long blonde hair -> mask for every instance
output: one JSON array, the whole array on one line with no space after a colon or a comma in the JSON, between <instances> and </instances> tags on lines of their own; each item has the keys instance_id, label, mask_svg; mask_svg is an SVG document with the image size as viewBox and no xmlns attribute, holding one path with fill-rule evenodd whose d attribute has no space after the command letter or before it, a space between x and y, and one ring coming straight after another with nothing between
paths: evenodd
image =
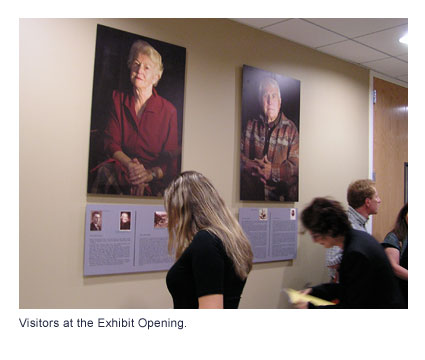
<instances>
[{"instance_id":1,"label":"long blonde hair","mask_svg":"<svg viewBox=\"0 0 425 360\"><path fill-rule=\"evenodd\" d=\"M169 235L168 250L170 254L174 253L177 260L189 245L195 235L201 230L206 230L218 237L223 243L226 253L233 262L235 271L241 279L246 279L252 267L252 261L253 255L250 244L238 222L232 214L217 191L208 179L200 173L193 171L185 171L173 180L165 191L164 198L165 208L168 215L168 231Z\"/></svg>"}]
</instances>

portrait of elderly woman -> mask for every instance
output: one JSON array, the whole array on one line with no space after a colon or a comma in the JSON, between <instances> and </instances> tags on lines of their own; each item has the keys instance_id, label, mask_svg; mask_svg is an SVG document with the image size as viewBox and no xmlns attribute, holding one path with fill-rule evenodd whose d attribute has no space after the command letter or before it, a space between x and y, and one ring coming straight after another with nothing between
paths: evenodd
<instances>
[{"instance_id":1,"label":"portrait of elderly woman","mask_svg":"<svg viewBox=\"0 0 425 360\"><path fill-rule=\"evenodd\" d=\"M244 66L243 71L242 127L241 136L240 183L240 200L293 202L298 200L299 146L299 121L300 81L285 77L248 66Z\"/></svg>"},{"instance_id":2,"label":"portrait of elderly woman","mask_svg":"<svg viewBox=\"0 0 425 360\"><path fill-rule=\"evenodd\" d=\"M117 83L110 83L110 103L104 106L109 110L102 111L104 117L97 122L101 124L96 130L98 144L93 145L93 149L98 151L98 161L90 169L88 193L96 193L141 196L162 196L167 185L180 171L181 143L181 123L178 119L179 115L175 105L169 100L159 94L157 88L166 70L163 59L159 51L149 42L136 36L127 36L125 32L121 38L131 45L126 55L126 69L117 73ZM169 94L173 90L169 80L167 86ZM121 43L120 48L125 48ZM173 57L169 53L169 59Z\"/></svg>"}]
</instances>

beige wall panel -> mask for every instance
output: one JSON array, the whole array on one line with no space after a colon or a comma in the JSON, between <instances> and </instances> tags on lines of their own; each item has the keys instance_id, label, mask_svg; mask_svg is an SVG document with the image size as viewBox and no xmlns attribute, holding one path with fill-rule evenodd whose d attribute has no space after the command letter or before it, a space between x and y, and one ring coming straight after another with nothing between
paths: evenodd
<instances>
[{"instance_id":1,"label":"beige wall panel","mask_svg":"<svg viewBox=\"0 0 425 360\"><path fill-rule=\"evenodd\" d=\"M345 203L345 192L349 181L368 176L368 71L304 47L225 19L60 19L20 19L20 308L170 308L173 304L165 284L165 272L83 278L84 216L86 203L143 204L159 204L160 200L144 200L99 196L87 196L86 189L92 86L97 23L186 47L187 53L182 168L201 171L212 180L235 215L241 206L296 206L300 211L314 196L330 196ZM300 202L293 204L240 203L239 198L239 152L242 64L253 66L295 78L301 81L300 135ZM282 289L286 287L300 288L327 280L327 272L324 266L324 250L306 235L299 235L298 257L293 261L255 265L246 285L240 308L284 308L288 306Z\"/></svg>"}]
</instances>

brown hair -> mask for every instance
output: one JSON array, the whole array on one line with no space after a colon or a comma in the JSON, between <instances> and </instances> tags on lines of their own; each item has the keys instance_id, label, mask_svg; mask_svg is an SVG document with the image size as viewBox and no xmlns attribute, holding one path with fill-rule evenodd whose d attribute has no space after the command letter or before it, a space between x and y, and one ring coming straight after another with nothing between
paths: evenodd
<instances>
[{"instance_id":1,"label":"brown hair","mask_svg":"<svg viewBox=\"0 0 425 360\"><path fill-rule=\"evenodd\" d=\"M313 233L323 235L327 235L332 237L345 236L351 227L348 217L345 210L339 202L331 199L318 197L314 199L301 213L301 222L305 228Z\"/></svg>"},{"instance_id":2,"label":"brown hair","mask_svg":"<svg viewBox=\"0 0 425 360\"><path fill-rule=\"evenodd\" d=\"M347 193L347 199L348 203L352 208L356 209L362 206L367 198L372 198L376 191L375 186L375 182L369 179L361 179L363 180L358 180L351 183L348 188Z\"/></svg>"},{"instance_id":3,"label":"brown hair","mask_svg":"<svg viewBox=\"0 0 425 360\"><path fill-rule=\"evenodd\" d=\"M406 216L408 212L408 203L406 203L401 209L398 214L393 231L399 240L399 241L403 241L406 237L408 234L408 225L406 221Z\"/></svg>"}]
</instances>

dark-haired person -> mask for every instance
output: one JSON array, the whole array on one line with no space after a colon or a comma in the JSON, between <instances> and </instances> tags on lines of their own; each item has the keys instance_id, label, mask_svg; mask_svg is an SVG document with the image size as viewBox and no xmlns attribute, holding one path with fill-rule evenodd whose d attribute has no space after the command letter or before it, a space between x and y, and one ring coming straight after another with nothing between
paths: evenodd
<instances>
[{"instance_id":1,"label":"dark-haired person","mask_svg":"<svg viewBox=\"0 0 425 360\"><path fill-rule=\"evenodd\" d=\"M301 220L304 227L310 234L315 242L327 248L338 246L344 250L340 267L340 282L323 284L304 290L303 292L329 301L338 300L338 304L330 307L349 308L402 308L403 300L389 261L381 245L367 232L352 229L345 210L339 202L325 198L315 198L310 205L305 208L301 215ZM310 303L296 303L296 308L311 308L316 307Z\"/></svg>"},{"instance_id":2,"label":"dark-haired person","mask_svg":"<svg viewBox=\"0 0 425 360\"><path fill-rule=\"evenodd\" d=\"M408 304L408 204L406 203L401 209L398 214L394 228L385 238L382 244L389 259L395 275L399 280L400 288L404 297L406 307Z\"/></svg>"},{"instance_id":3,"label":"dark-haired person","mask_svg":"<svg viewBox=\"0 0 425 360\"><path fill-rule=\"evenodd\" d=\"M382 203L377 191L375 182L369 179L361 179L355 181L350 184L347 190L347 195L348 209L347 214L352 228L361 231L367 231L366 224L369 219L370 215L374 215L378 213L379 204ZM342 250L338 247L332 247L326 251L326 265L330 270L331 277L337 282L338 280L338 271L342 257Z\"/></svg>"},{"instance_id":4,"label":"dark-haired person","mask_svg":"<svg viewBox=\"0 0 425 360\"><path fill-rule=\"evenodd\" d=\"M164 198L165 208L168 215L169 251L175 255L176 261L167 274L166 282L173 299L174 308L238 308L242 292L248 275L252 267L252 260L253 256L250 244L239 223L230 211L210 181L200 173L193 171L186 171L173 180L165 192Z\"/></svg>"}]
</instances>

